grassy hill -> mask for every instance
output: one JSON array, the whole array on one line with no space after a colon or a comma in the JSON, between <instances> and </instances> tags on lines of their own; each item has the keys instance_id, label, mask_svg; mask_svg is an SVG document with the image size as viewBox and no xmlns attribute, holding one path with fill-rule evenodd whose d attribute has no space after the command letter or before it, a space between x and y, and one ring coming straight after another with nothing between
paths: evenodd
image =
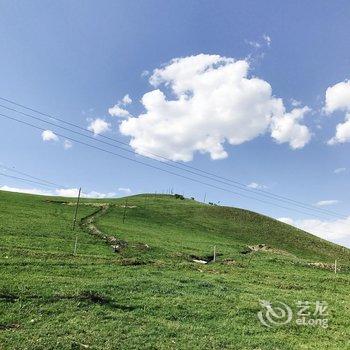
<instances>
[{"instance_id":1,"label":"grassy hill","mask_svg":"<svg viewBox=\"0 0 350 350\"><path fill-rule=\"evenodd\" d=\"M350 287L350 251L262 215L239 209L206 205L190 200L177 199L173 196L138 195L121 199L97 200L83 199L79 211L79 227L72 231L74 200L66 198L34 196L0 191L0 349L283 349L350 349L349 335ZM328 327L299 325L295 323L298 301L328 301ZM294 313L291 323L268 328L259 322L257 315L262 309L259 300L280 301L289 305ZM217 260L203 265L192 260L212 260L214 245L217 253ZM331 269L336 258L341 271L335 274ZM78 243L76 256L73 252L76 236Z\"/></svg>"}]
</instances>

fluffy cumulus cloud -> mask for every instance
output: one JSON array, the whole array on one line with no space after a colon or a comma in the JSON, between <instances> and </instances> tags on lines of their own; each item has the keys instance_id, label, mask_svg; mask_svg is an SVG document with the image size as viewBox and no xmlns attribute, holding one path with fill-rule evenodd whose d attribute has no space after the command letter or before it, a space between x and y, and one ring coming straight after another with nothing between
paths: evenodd
<instances>
[{"instance_id":1,"label":"fluffy cumulus cloud","mask_svg":"<svg viewBox=\"0 0 350 350\"><path fill-rule=\"evenodd\" d=\"M326 92L325 101L325 110L328 115L336 111L341 111L345 112L345 119L343 123L339 123L336 127L336 132L335 136L328 141L328 144L331 145L348 142L350 141L350 81L343 81L327 88Z\"/></svg>"},{"instance_id":2,"label":"fluffy cumulus cloud","mask_svg":"<svg viewBox=\"0 0 350 350\"><path fill-rule=\"evenodd\" d=\"M108 113L112 116L120 117L121 118L125 118L130 116L130 115L129 111L123 108L118 105L114 105L114 106L108 109Z\"/></svg>"},{"instance_id":3,"label":"fluffy cumulus cloud","mask_svg":"<svg viewBox=\"0 0 350 350\"><path fill-rule=\"evenodd\" d=\"M327 88L326 93L325 108L326 112L331 113L338 110L350 111L350 81L343 81Z\"/></svg>"},{"instance_id":4,"label":"fluffy cumulus cloud","mask_svg":"<svg viewBox=\"0 0 350 350\"><path fill-rule=\"evenodd\" d=\"M51 196L74 197L78 196L79 189L75 188L66 188L50 190L43 190L35 188L18 188L5 185L0 186L0 190L4 191L15 192L26 193L31 194ZM110 198L118 196L116 192L103 193L95 191L91 191L86 193L84 191L81 195L81 197L88 198Z\"/></svg>"},{"instance_id":5,"label":"fluffy cumulus cloud","mask_svg":"<svg viewBox=\"0 0 350 350\"><path fill-rule=\"evenodd\" d=\"M59 138L53 131L49 130L46 130L42 132L41 136L43 141L45 142L49 142L51 141L56 142L60 140ZM72 148L73 144L72 142L66 139L62 141L63 148L66 150Z\"/></svg>"},{"instance_id":6,"label":"fluffy cumulus cloud","mask_svg":"<svg viewBox=\"0 0 350 350\"><path fill-rule=\"evenodd\" d=\"M328 141L329 146L330 145L336 145L334 144L349 142L350 140L350 113L347 113L345 122L341 123L336 126L336 132L335 136Z\"/></svg>"},{"instance_id":7,"label":"fluffy cumulus cloud","mask_svg":"<svg viewBox=\"0 0 350 350\"><path fill-rule=\"evenodd\" d=\"M42 135L42 140L45 141L57 141L59 140L58 136L52 131L50 130L46 130L42 132L41 137Z\"/></svg>"},{"instance_id":8,"label":"fluffy cumulus cloud","mask_svg":"<svg viewBox=\"0 0 350 350\"><path fill-rule=\"evenodd\" d=\"M96 119L92 120L91 120L89 125L88 126L88 130L92 131L95 135L101 134L106 132L110 130L110 124L104 120L99 118Z\"/></svg>"},{"instance_id":9,"label":"fluffy cumulus cloud","mask_svg":"<svg viewBox=\"0 0 350 350\"><path fill-rule=\"evenodd\" d=\"M124 107L132 103L132 100L128 94L126 94L117 104L112 107L108 109L108 113L112 116L123 118L131 117L131 115L128 110L127 111Z\"/></svg>"},{"instance_id":10,"label":"fluffy cumulus cloud","mask_svg":"<svg viewBox=\"0 0 350 350\"><path fill-rule=\"evenodd\" d=\"M200 54L195 56L174 59L166 65L154 71L149 80L154 89L144 94L141 101L145 111L137 117L129 117L121 122L120 129L122 134L131 137L130 144L137 153L150 156L158 155L174 160L191 161L195 152L208 153L212 159L221 159L227 157L227 153L224 148L225 141L232 145L239 145L266 133L270 133L273 139L278 143L288 143L292 149L302 148L310 139L310 133L307 127L301 124L303 116L309 111L309 107L295 108L290 113L286 111L282 99L274 97L269 83L256 77L249 76L249 63L245 60L236 60L215 55Z\"/></svg>"},{"instance_id":11,"label":"fluffy cumulus cloud","mask_svg":"<svg viewBox=\"0 0 350 350\"><path fill-rule=\"evenodd\" d=\"M284 143L286 142L290 144L291 148L298 149L304 147L306 143L310 141L311 137L310 130L304 125L302 125L298 122L303 119L304 115L310 111L309 107L306 106L302 108L297 108L293 109L290 113L286 113L282 116L273 118L272 125L272 129L271 136L279 143Z\"/></svg>"},{"instance_id":12,"label":"fluffy cumulus cloud","mask_svg":"<svg viewBox=\"0 0 350 350\"><path fill-rule=\"evenodd\" d=\"M279 218L279 220L290 225L292 225L322 238L348 247L350 248L350 215L348 218L342 219L332 221L312 219L300 220L294 220L290 218Z\"/></svg>"}]
</instances>

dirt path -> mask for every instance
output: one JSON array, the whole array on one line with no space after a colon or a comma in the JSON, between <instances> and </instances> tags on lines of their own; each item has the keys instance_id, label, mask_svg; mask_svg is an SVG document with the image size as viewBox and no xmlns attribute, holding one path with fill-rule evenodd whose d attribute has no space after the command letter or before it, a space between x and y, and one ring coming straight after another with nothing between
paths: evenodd
<instances>
[{"instance_id":1,"label":"dirt path","mask_svg":"<svg viewBox=\"0 0 350 350\"><path fill-rule=\"evenodd\" d=\"M105 235L102 231L97 228L94 223L97 219L107 213L109 209L109 203L99 207L96 211L89 215L81 219L79 225L83 231L95 236L103 240L112 248L114 252L119 252L126 247L127 247L128 243L126 241L120 240L113 236L109 236Z\"/></svg>"}]
</instances>

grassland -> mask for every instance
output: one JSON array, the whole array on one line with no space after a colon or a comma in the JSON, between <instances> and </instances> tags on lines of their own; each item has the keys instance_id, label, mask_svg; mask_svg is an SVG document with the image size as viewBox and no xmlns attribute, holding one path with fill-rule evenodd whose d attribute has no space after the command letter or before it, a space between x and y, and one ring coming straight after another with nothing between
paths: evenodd
<instances>
[{"instance_id":1,"label":"grassland","mask_svg":"<svg viewBox=\"0 0 350 350\"><path fill-rule=\"evenodd\" d=\"M101 200L84 199L79 210L79 220L98 210L97 204L107 204L108 208L105 214L97 217L95 224L101 232L127 242L128 246L116 254L106 242L79 227L73 232L72 227L73 206L70 199L46 197L0 192L0 349L274 349L350 349L350 287L350 250L327 242L292 227L255 213L233 208L208 206L194 201L176 199L172 196L139 195L128 198L127 208L124 208L125 199ZM257 313L262 309L259 300L281 301L291 306L295 314L297 301L326 301L329 305L329 328L298 325L294 322L269 328L258 322ZM341 269L337 274L327 269L311 267L310 262L333 263L336 258ZM204 259L212 255L214 245L218 253L217 262L204 265L193 262L193 257ZM248 245L267 244L271 249L242 255ZM76 236L78 240L77 255L72 254Z\"/></svg>"}]
</instances>

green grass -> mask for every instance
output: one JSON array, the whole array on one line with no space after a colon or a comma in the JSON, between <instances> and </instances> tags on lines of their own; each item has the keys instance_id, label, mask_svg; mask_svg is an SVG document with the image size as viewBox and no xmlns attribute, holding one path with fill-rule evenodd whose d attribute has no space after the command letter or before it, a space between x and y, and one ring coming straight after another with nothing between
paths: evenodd
<instances>
[{"instance_id":1,"label":"green grass","mask_svg":"<svg viewBox=\"0 0 350 350\"><path fill-rule=\"evenodd\" d=\"M0 191L0 272L0 349L85 349L158 349L349 349L350 273L350 254L348 249L335 245L272 219L240 209L204 205L190 200L178 200L171 196L146 195L129 197L124 224L123 219L125 199L103 200L83 200L79 212L79 220L97 210L93 203L109 203L107 214L97 217L96 225L103 232L128 242L128 247L120 253L114 253L106 243L79 228L72 232L73 206L58 201L72 202L72 199L41 197ZM282 301L290 305L295 313L297 301L326 301L329 305L329 328L300 326L294 323L268 328L260 324L256 315L261 309L259 300ZM337 275L328 270L309 267L308 262L334 263L335 258L342 269ZM219 254L217 262L205 265L194 263L190 256L206 257L212 254L214 244ZM241 253L247 245L268 244L273 250L245 255ZM78 254L73 256L74 240L78 236ZM149 249L142 248L139 243L149 244ZM233 264L224 263L229 259Z\"/></svg>"}]
</instances>

